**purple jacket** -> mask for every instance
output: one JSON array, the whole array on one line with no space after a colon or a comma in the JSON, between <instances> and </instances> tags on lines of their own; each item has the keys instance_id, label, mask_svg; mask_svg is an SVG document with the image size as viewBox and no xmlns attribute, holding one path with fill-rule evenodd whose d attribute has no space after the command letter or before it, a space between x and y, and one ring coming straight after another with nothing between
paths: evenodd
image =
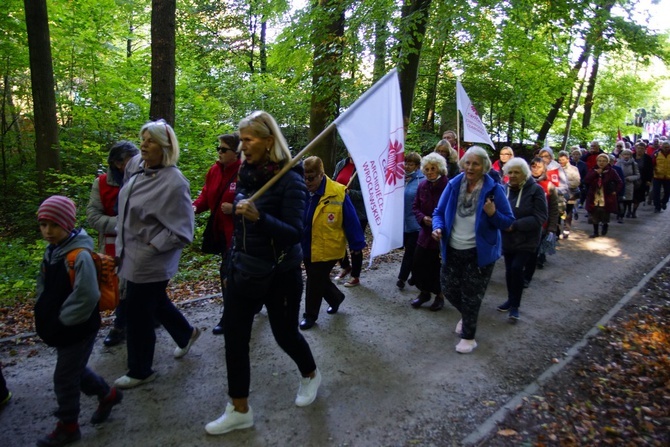
<instances>
[{"instance_id":1,"label":"purple jacket","mask_svg":"<svg viewBox=\"0 0 670 447\"><path fill-rule=\"evenodd\" d=\"M432 225L426 225L423 219L426 215L432 218L433 213L448 182L447 175L442 175L439 179L434 182L429 182L428 180L424 180L419 184L412 208L415 217L421 228L419 234L417 244L423 248L436 250L439 249L439 243L432 238Z\"/></svg>"}]
</instances>

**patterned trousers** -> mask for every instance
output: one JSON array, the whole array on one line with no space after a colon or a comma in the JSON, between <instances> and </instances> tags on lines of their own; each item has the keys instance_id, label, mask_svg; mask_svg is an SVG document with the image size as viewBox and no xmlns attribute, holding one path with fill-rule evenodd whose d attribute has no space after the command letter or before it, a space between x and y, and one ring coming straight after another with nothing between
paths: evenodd
<instances>
[{"instance_id":1,"label":"patterned trousers","mask_svg":"<svg viewBox=\"0 0 670 447\"><path fill-rule=\"evenodd\" d=\"M465 250L457 250L447 245L446 263L443 263L440 276L442 291L447 299L460 313L463 320L461 338L471 340L475 338L479 310L489 282L495 263L492 263L482 267L478 267L476 248Z\"/></svg>"}]
</instances>

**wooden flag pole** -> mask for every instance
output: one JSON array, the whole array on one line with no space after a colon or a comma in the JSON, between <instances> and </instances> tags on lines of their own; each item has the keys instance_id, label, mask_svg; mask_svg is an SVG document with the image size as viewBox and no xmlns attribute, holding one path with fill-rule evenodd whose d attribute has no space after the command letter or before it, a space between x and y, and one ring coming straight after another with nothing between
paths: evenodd
<instances>
[{"instance_id":1,"label":"wooden flag pole","mask_svg":"<svg viewBox=\"0 0 670 447\"><path fill-rule=\"evenodd\" d=\"M281 177L298 163L304 155L312 150L316 144L320 142L331 132L335 129L335 122L332 122L303 149L292 159L284 165L282 169L249 198L248 200L252 202L256 200L278 181Z\"/></svg>"}]
</instances>

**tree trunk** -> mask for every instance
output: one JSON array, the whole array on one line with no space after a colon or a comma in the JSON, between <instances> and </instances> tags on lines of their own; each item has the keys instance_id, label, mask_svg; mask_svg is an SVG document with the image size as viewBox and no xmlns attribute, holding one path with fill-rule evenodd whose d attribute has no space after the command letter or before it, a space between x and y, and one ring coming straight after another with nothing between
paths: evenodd
<instances>
[{"instance_id":1,"label":"tree trunk","mask_svg":"<svg viewBox=\"0 0 670 447\"><path fill-rule=\"evenodd\" d=\"M576 96L574 103L570 109L569 108L568 115L566 121L566 127L564 133L562 145L562 150L566 150L568 140L570 135L571 129L571 124L575 113L578 106L585 83L585 79L583 78L580 83Z\"/></svg>"},{"instance_id":2,"label":"tree trunk","mask_svg":"<svg viewBox=\"0 0 670 447\"><path fill-rule=\"evenodd\" d=\"M424 131L433 132L435 131L435 117L437 94L437 88L440 76L440 70L446 46L444 42L440 46L438 53L434 60L430 70L431 75L428 87L427 86L426 102L422 124L422 128Z\"/></svg>"},{"instance_id":3,"label":"tree trunk","mask_svg":"<svg viewBox=\"0 0 670 447\"><path fill-rule=\"evenodd\" d=\"M41 197L46 192L47 180L46 173L50 170L60 170L60 156L53 71L46 0L24 0L28 40L34 115L36 160L36 165L38 173L38 191Z\"/></svg>"},{"instance_id":4,"label":"tree trunk","mask_svg":"<svg viewBox=\"0 0 670 447\"><path fill-rule=\"evenodd\" d=\"M260 42L259 41L260 49L260 69L261 73L267 73L267 58L266 39L267 21L263 20L261 23Z\"/></svg>"},{"instance_id":5,"label":"tree trunk","mask_svg":"<svg viewBox=\"0 0 670 447\"><path fill-rule=\"evenodd\" d=\"M514 107L510 113L507 130L506 146L507 145L511 146L511 145L513 141L513 135L515 120L515 111Z\"/></svg>"},{"instance_id":6,"label":"tree trunk","mask_svg":"<svg viewBox=\"0 0 670 447\"><path fill-rule=\"evenodd\" d=\"M176 0L152 0L151 31L151 52L152 56L151 67L151 92L150 115L151 120L163 119L172 126L174 126L175 112L175 24Z\"/></svg>"},{"instance_id":7,"label":"tree trunk","mask_svg":"<svg viewBox=\"0 0 670 447\"><path fill-rule=\"evenodd\" d=\"M389 35L387 19L378 18L375 23L374 61L373 74L373 82L375 82L382 78L386 73L386 60L387 42Z\"/></svg>"},{"instance_id":8,"label":"tree trunk","mask_svg":"<svg viewBox=\"0 0 670 447\"><path fill-rule=\"evenodd\" d=\"M584 102L584 111L582 121L582 128L587 129L590 125L591 118L594 101L594 94L599 66L600 51L597 51L594 55L592 67L586 91L586 94Z\"/></svg>"},{"instance_id":9,"label":"tree trunk","mask_svg":"<svg viewBox=\"0 0 670 447\"><path fill-rule=\"evenodd\" d=\"M559 97L553 105L544 122L539 132L536 140L543 143L545 139L564 103L566 95L572 90L570 89ZM587 59L590 53L590 47L587 43L583 49L578 60L572 68L570 78L575 80L577 79L582 66Z\"/></svg>"},{"instance_id":10,"label":"tree trunk","mask_svg":"<svg viewBox=\"0 0 670 447\"><path fill-rule=\"evenodd\" d=\"M340 102L341 66L345 18L345 2L341 0L319 0L312 6L315 18L312 25L312 40L314 47L310 117L309 140L313 139L325 129L338 115ZM336 160L336 132L332 132L328 137L323 139L313 150L313 154L321 158L327 173L332 173Z\"/></svg>"},{"instance_id":11,"label":"tree trunk","mask_svg":"<svg viewBox=\"0 0 670 447\"><path fill-rule=\"evenodd\" d=\"M416 85L421 51L423 40L426 30L431 0L405 0L402 10L399 40L402 49L399 60L399 77L403 114L405 121L409 121L411 115L414 93Z\"/></svg>"}]
</instances>

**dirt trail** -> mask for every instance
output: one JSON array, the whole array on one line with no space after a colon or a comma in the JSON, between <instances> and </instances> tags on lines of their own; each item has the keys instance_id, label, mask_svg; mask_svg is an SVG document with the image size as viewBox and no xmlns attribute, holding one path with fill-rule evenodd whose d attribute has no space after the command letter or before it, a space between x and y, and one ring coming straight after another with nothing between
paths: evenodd
<instances>
[{"instance_id":1,"label":"dirt trail","mask_svg":"<svg viewBox=\"0 0 670 447\"><path fill-rule=\"evenodd\" d=\"M459 355L453 349L459 338L453 331L459 317L450 306L437 313L412 309L408 303L418 292L411 286L400 292L395 286L400 254L395 255L395 261L363 273L360 287L342 290L348 295L337 316L326 315L324 305L316 327L305 333L324 378L316 403L300 409L293 404L298 383L298 371L272 338L265 311L256 317L252 345L252 387L250 401L255 413L255 428L216 437L206 436L203 425L219 416L227 403L223 338L209 331L219 318L220 306L211 300L190 305L185 310L191 322L208 330L183 360L172 359L173 343L165 331L159 329L155 365L160 377L155 382L126 392L124 402L114 410L109 421L96 428L87 422L96 404L93 399L82 397L82 446L199 446L218 445L273 446L406 446L457 445L483 421L563 355L579 339L650 269L668 254L670 243L670 212L654 215L650 206L639 208L639 219L627 219L624 225L612 223L609 238L587 239L591 227L581 218L569 240L561 241L558 253L550 257L544 270L538 270L531 287L524 292L519 323L513 326L494 308L505 299L504 264L497 265L480 314L477 338L479 346L472 355ZM0 346L3 364L14 363L2 369L15 398L0 414L1 446L29 446L53 427L55 402L51 380L56 353L40 343L34 346ZM101 333L89 364L111 382L125 372L125 347L104 348Z\"/></svg>"}]
</instances>

